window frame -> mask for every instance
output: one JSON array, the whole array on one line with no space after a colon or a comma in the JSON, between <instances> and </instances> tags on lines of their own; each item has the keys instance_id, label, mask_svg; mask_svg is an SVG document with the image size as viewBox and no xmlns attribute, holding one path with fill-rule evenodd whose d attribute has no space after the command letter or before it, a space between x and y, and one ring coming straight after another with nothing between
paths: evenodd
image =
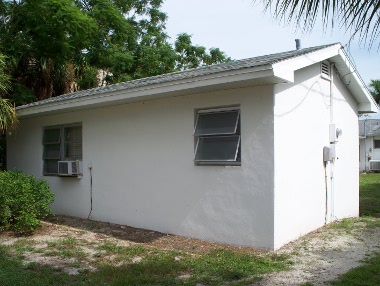
<instances>
[{"instance_id":1,"label":"window frame","mask_svg":"<svg viewBox=\"0 0 380 286\"><path fill-rule=\"evenodd\" d=\"M44 127L42 136L43 152L42 156L43 162L43 176L58 176L58 161L75 161L77 160L83 162L83 133L82 124L80 121L79 123L61 124L63 125L48 126ZM75 127L81 127L81 138L80 140L81 144L80 148L81 148L80 156L77 158L71 157L66 157L66 145L70 143L66 139L66 129ZM46 142L45 137L45 131L54 129L59 129L60 131L59 136L59 140L56 142ZM59 156L53 158L46 156L46 146L53 145L59 145ZM57 165L57 172L48 172L46 165L48 161L55 161ZM74 144L75 146L75 141Z\"/></svg>"},{"instance_id":2,"label":"window frame","mask_svg":"<svg viewBox=\"0 0 380 286\"><path fill-rule=\"evenodd\" d=\"M233 166L241 166L241 111L240 106L231 106L227 107L202 109L195 110L194 130L193 134L194 138L194 161L193 159L195 165L210 165ZM201 140L206 140L209 138L219 138L223 140L224 138L238 137L235 148L235 152L230 153L235 153L234 158L228 159L197 159L198 154ZM237 112L235 126L233 132L221 132L201 133L197 133L198 126L200 117L204 114L222 113L226 113L228 112Z\"/></svg>"},{"instance_id":3,"label":"window frame","mask_svg":"<svg viewBox=\"0 0 380 286\"><path fill-rule=\"evenodd\" d=\"M373 148L376 149L380 149L380 139L374 139L373 142ZM379 144L376 144L377 143Z\"/></svg>"}]
</instances>

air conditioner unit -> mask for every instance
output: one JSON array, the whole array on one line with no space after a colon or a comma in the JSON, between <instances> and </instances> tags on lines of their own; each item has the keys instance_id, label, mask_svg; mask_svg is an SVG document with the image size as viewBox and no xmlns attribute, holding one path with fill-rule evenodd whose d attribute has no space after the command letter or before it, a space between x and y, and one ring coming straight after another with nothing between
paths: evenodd
<instances>
[{"instance_id":1,"label":"air conditioner unit","mask_svg":"<svg viewBox=\"0 0 380 286\"><path fill-rule=\"evenodd\" d=\"M81 175L81 172L80 161L58 161L58 175L61 176L76 176Z\"/></svg>"},{"instance_id":2,"label":"air conditioner unit","mask_svg":"<svg viewBox=\"0 0 380 286\"><path fill-rule=\"evenodd\" d=\"M369 171L380 171L380 160L370 160L369 163Z\"/></svg>"}]
</instances>

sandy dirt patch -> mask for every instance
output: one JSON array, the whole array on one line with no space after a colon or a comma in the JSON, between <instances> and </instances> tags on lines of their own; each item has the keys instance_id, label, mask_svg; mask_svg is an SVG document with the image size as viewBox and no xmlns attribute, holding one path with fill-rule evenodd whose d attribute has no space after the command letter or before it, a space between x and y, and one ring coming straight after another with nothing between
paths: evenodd
<instances>
[{"instance_id":1,"label":"sandy dirt patch","mask_svg":"<svg viewBox=\"0 0 380 286\"><path fill-rule=\"evenodd\" d=\"M348 233L343 230L339 230L329 227L322 228L287 245L277 252L290 254L295 263L290 270L271 274L266 276L259 282L253 285L265 286L274 285L300 285L308 282L314 285L329 285L325 282L332 281L352 268L358 267L363 263L362 260L372 253L380 251L380 227L367 228L359 222L352 232Z\"/></svg>"},{"instance_id":2,"label":"sandy dirt patch","mask_svg":"<svg viewBox=\"0 0 380 286\"><path fill-rule=\"evenodd\" d=\"M102 255L100 259L98 245L106 243L111 243L125 247L141 245L147 248L154 248L162 250L178 250L196 255L222 248L240 252L253 253L266 256L266 252L247 247L239 247L203 241L186 237L171 235L149 230L120 225L62 216L57 216L43 222L41 227L33 235L25 237L18 237L10 232L0 233L0 244L7 245L15 245L26 240L33 250L23 252L24 264L36 262L59 268L72 275L87 271L95 271L97 262L106 260L112 265L118 266L121 262L111 255L109 257ZM308 282L314 285L324 285L350 269L359 266L367 255L380 250L380 227L367 227L364 223L356 222L354 228L349 232L344 229L335 228L330 226L324 227L289 244L276 252L280 254L288 254L294 262L290 270L264 276L262 280L254 285L266 286L273 285L298 285ZM75 257L65 257L59 254L59 243L70 243L67 238L76 240L74 248L80 249ZM139 263L143 257L135 256L129 263ZM46 256L47 252L52 253Z\"/></svg>"}]
</instances>

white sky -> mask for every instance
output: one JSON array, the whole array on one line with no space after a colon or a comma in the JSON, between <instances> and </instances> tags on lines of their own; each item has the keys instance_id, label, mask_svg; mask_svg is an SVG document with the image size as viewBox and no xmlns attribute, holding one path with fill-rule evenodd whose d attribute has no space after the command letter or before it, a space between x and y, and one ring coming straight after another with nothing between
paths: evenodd
<instances>
[{"instance_id":1,"label":"white sky","mask_svg":"<svg viewBox=\"0 0 380 286\"><path fill-rule=\"evenodd\" d=\"M339 42L344 46L348 43L350 36L344 29L335 28L333 31L323 32L322 23L317 21L311 33L303 34L301 30L296 30L294 26L280 24L267 13L263 13L263 6L259 0L257 4L253 4L251 0L165 0L162 10L168 14L167 31L173 42L179 33L185 32L191 35L193 44L205 46L207 48L218 47L233 59L240 59L287 51L295 49L295 38L301 39L302 48L310 47ZM361 46L356 38L351 44L349 49L345 48L355 63L358 71L364 81L368 85L371 79L380 79L380 50L375 46L370 50L362 45Z\"/></svg>"}]
</instances>

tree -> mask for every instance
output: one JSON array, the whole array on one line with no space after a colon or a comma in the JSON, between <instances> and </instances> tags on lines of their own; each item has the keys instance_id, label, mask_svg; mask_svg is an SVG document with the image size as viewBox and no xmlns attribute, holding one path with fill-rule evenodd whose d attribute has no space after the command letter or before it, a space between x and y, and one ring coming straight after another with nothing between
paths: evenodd
<instances>
[{"instance_id":1,"label":"tree","mask_svg":"<svg viewBox=\"0 0 380 286\"><path fill-rule=\"evenodd\" d=\"M1 133L6 132L4 131L8 128L14 127L17 122L17 119L15 110L13 106L8 99L4 99L3 96L8 90L9 88L9 77L4 71L5 62L5 58L1 53L0 56L0 131Z\"/></svg>"},{"instance_id":2,"label":"tree","mask_svg":"<svg viewBox=\"0 0 380 286\"><path fill-rule=\"evenodd\" d=\"M0 170L4 169L6 165L6 152L5 154L6 146L6 140L5 131L10 128L14 127L17 123L17 118L16 114L15 109L8 99L3 98L9 89L10 84L9 77L5 72L5 57L0 52Z\"/></svg>"},{"instance_id":3,"label":"tree","mask_svg":"<svg viewBox=\"0 0 380 286\"><path fill-rule=\"evenodd\" d=\"M371 80L371 81L370 85L369 83L370 91L372 95L376 101L376 102L380 104L380 80Z\"/></svg>"},{"instance_id":4,"label":"tree","mask_svg":"<svg viewBox=\"0 0 380 286\"><path fill-rule=\"evenodd\" d=\"M226 58L225 54L217 48L211 48L209 55L207 52L205 47L201 46L193 46L191 39L191 35L186 33L178 34L177 40L175 42L175 52L177 53L176 64L176 69L179 70L194 68L201 66L230 60L230 58Z\"/></svg>"},{"instance_id":5,"label":"tree","mask_svg":"<svg viewBox=\"0 0 380 286\"><path fill-rule=\"evenodd\" d=\"M207 53L206 48L192 45L189 36L184 37L190 42L186 48L195 48L201 52L187 54L177 50L169 43L165 28L167 15L160 10L163 0L11 0L0 0L0 51L9 58L8 70L11 77L12 99L17 105L73 91L95 87L101 84L108 84L162 74L185 68L222 62L229 60L219 49L212 49ZM175 43L184 41L181 34Z\"/></svg>"},{"instance_id":6,"label":"tree","mask_svg":"<svg viewBox=\"0 0 380 286\"><path fill-rule=\"evenodd\" d=\"M340 21L341 25L352 32L352 37L359 34L360 40L368 41L370 47L378 38L380 31L380 4L379 0L262 0L265 6L265 10L271 10L274 5L273 13L276 18L283 19L290 21L295 20L298 26L302 26L306 31L312 29L316 22L320 14L325 28L330 24L334 26L336 20Z\"/></svg>"}]
</instances>

